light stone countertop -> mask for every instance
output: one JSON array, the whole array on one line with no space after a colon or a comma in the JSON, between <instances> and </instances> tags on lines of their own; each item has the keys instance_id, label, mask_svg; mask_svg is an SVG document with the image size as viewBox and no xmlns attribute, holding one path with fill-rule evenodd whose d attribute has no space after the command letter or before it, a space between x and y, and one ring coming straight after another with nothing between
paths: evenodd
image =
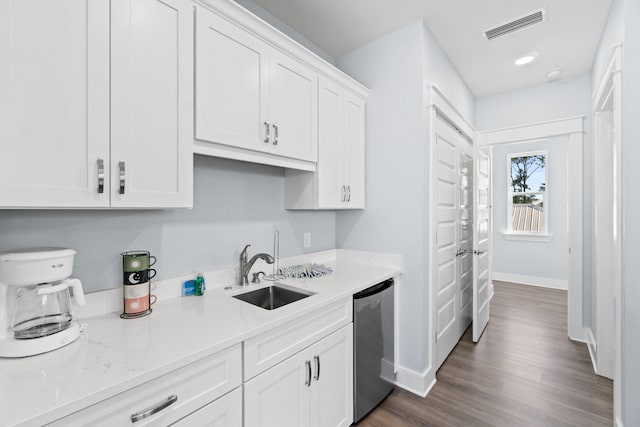
<instances>
[{"instance_id":1,"label":"light stone countertop","mask_svg":"<svg viewBox=\"0 0 640 427\"><path fill-rule=\"evenodd\" d=\"M88 326L78 340L67 346L46 354L19 359L0 359L0 426L25 425L41 425L58 419L178 368L319 309L389 278L401 274L397 268L342 262L334 266L334 274L314 279L284 279L281 283L316 292L312 296L271 311L254 306L230 296L273 284L264 280L261 284L226 291L221 288L209 289L203 297L176 298L158 301L153 307L153 313L143 318L126 320L120 319L118 312L82 320Z\"/></svg>"}]
</instances>

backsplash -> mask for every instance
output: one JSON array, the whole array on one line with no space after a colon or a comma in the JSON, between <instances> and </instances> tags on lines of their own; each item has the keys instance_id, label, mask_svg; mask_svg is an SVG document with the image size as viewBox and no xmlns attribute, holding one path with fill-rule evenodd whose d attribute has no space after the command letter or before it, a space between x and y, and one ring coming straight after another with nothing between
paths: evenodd
<instances>
[{"instance_id":1,"label":"backsplash","mask_svg":"<svg viewBox=\"0 0 640 427\"><path fill-rule=\"evenodd\" d=\"M195 155L194 172L194 209L153 210L0 210L0 251L39 246L55 246L72 248L77 251L73 276L81 279L86 293L120 287L122 281L120 252L139 249L148 250L158 258L156 279L169 278L236 265L238 256L245 244L251 244L249 256L259 252L273 253L273 234L276 229L280 231L280 256L285 257L335 248L335 212L289 211L284 210L284 170L280 168ZM312 234L311 248L303 249L303 235L306 231Z\"/></svg>"}]
</instances>

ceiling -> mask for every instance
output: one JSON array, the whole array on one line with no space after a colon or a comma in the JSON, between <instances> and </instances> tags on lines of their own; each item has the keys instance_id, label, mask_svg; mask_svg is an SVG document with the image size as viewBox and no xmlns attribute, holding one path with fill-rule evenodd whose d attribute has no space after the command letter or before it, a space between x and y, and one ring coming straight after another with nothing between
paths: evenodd
<instances>
[{"instance_id":1,"label":"ceiling","mask_svg":"<svg viewBox=\"0 0 640 427\"><path fill-rule=\"evenodd\" d=\"M546 82L546 71L561 67L565 78L590 70L600 37L605 24L611 0L381 0L253 0L259 5L306 37L328 53L337 58L384 35L422 19L436 38L476 97ZM545 22L488 42L483 36L484 31L544 7L548 16ZM536 61L518 68L514 64L514 60L531 52L537 53Z\"/></svg>"}]
</instances>

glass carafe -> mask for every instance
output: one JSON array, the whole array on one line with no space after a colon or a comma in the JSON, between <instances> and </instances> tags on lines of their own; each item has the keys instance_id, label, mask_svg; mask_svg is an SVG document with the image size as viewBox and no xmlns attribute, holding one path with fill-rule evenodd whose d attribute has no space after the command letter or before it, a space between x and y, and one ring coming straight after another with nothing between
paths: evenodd
<instances>
[{"instance_id":1,"label":"glass carafe","mask_svg":"<svg viewBox=\"0 0 640 427\"><path fill-rule=\"evenodd\" d=\"M69 287L74 286L77 279L68 279L59 283L43 284L27 287L23 287L16 290L16 301L14 317L11 328L15 339L30 339L44 337L67 329L71 323L72 317L72 308Z\"/></svg>"}]
</instances>

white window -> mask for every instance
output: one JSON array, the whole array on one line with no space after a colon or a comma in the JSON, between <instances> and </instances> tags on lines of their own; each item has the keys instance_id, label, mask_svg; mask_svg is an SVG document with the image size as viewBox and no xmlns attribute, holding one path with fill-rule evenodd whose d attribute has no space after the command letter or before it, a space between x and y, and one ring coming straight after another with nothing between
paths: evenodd
<instances>
[{"instance_id":1,"label":"white window","mask_svg":"<svg viewBox=\"0 0 640 427\"><path fill-rule=\"evenodd\" d=\"M508 224L508 232L514 234L521 234L544 235L548 234L548 209L547 186L547 151L516 153L508 155L507 162L507 168L510 172L508 180L508 214L507 218Z\"/></svg>"}]
</instances>

